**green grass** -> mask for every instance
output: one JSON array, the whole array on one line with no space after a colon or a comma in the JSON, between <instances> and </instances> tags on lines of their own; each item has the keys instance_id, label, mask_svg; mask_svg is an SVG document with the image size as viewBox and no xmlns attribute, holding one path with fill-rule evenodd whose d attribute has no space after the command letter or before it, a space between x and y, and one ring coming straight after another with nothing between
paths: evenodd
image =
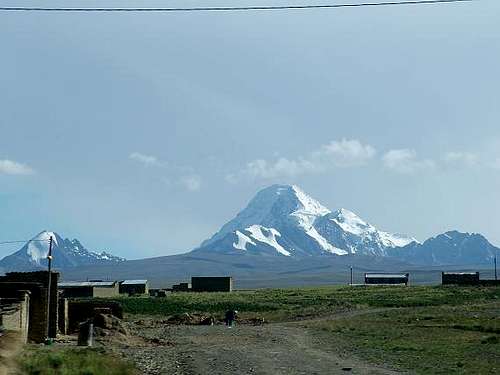
<instances>
[{"instance_id":1,"label":"green grass","mask_svg":"<svg viewBox=\"0 0 500 375\"><path fill-rule=\"evenodd\" d=\"M67 348L63 349L34 347L28 347L23 353L19 361L20 374L33 375L99 375L103 374L112 375L128 375L137 374L133 366L105 353L104 350L84 348Z\"/></svg>"},{"instance_id":2,"label":"green grass","mask_svg":"<svg viewBox=\"0 0 500 375\"><path fill-rule=\"evenodd\" d=\"M439 306L395 309L373 314L368 314L342 319L311 323L308 326L317 330L328 337L334 345L342 342L342 348L355 353L373 363L388 364L401 369L414 371L419 374L463 374L500 374L500 302L486 302L481 304L464 304L456 306L446 305Z\"/></svg>"},{"instance_id":3,"label":"green grass","mask_svg":"<svg viewBox=\"0 0 500 375\"><path fill-rule=\"evenodd\" d=\"M122 298L118 299L127 314L151 315L160 315L165 316L188 312L215 314L220 314L229 309L237 309L245 316L261 316L275 321L320 315L350 309L373 307L406 307L456 305L500 300L500 288L424 286L404 287L395 286L383 287L343 287L326 287L291 289L267 289L226 293L175 293L163 298Z\"/></svg>"}]
</instances>

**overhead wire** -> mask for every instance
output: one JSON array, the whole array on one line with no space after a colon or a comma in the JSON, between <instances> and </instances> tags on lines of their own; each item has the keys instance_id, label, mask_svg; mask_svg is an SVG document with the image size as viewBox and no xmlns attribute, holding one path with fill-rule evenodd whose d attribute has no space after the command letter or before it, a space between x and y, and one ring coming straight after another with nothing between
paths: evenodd
<instances>
[{"instance_id":1,"label":"overhead wire","mask_svg":"<svg viewBox=\"0 0 500 375\"><path fill-rule=\"evenodd\" d=\"M408 0L404 1L367 2L361 3L305 5L287 5L265 6L249 6L227 7L222 6L216 7L194 7L172 8L125 8L115 7L90 8L45 7L0 7L0 11L51 12L214 12L221 11L225 12L234 11L265 11L288 10L323 9L344 8L372 7L383 6L393 6L416 5L472 2L478 0Z\"/></svg>"}]
</instances>

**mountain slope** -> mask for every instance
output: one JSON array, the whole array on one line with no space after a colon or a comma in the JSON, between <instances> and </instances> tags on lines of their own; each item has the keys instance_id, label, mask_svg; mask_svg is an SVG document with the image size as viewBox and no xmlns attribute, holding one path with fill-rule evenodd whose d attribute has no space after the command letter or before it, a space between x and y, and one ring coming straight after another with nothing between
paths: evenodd
<instances>
[{"instance_id":1,"label":"mountain slope","mask_svg":"<svg viewBox=\"0 0 500 375\"><path fill-rule=\"evenodd\" d=\"M25 244L20 250L0 260L0 268L6 271L24 271L38 269L47 267L47 258L49 247L49 238L53 237L53 245L52 249L53 259L53 267L56 269L63 269L67 268L87 265L108 264L123 262L125 259L111 255L105 252L98 253L87 250L77 239L70 240L64 239L55 232L42 231L32 239Z\"/></svg>"},{"instance_id":2,"label":"mountain slope","mask_svg":"<svg viewBox=\"0 0 500 375\"><path fill-rule=\"evenodd\" d=\"M194 252L212 252L228 254L235 253L247 253L271 256L309 256L330 254L339 255L355 254L368 255L386 255L386 249L407 245L415 241L414 239L377 230L374 226L367 223L350 211L343 209L333 212L306 194L298 186L282 185L273 185L258 192L246 207L232 220L227 223L209 239L203 242Z\"/></svg>"},{"instance_id":3,"label":"mountain slope","mask_svg":"<svg viewBox=\"0 0 500 375\"><path fill-rule=\"evenodd\" d=\"M500 249L495 247L482 235L475 233L463 233L456 231L449 231L427 240L421 244L415 243L390 251L390 255L406 262L418 265L454 265L491 264L496 253L500 256Z\"/></svg>"}]
</instances>

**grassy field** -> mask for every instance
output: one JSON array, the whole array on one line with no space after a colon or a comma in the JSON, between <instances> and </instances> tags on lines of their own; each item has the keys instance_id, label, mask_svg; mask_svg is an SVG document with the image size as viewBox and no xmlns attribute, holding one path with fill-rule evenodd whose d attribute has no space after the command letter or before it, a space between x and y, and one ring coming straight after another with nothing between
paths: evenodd
<instances>
[{"instance_id":1,"label":"grassy field","mask_svg":"<svg viewBox=\"0 0 500 375\"><path fill-rule=\"evenodd\" d=\"M464 304L456 306L441 306L393 309L383 312L348 318L313 323L308 327L316 329L329 336L332 341L341 341L346 349L376 364L390 364L396 368L413 370L420 374L448 374L452 373L483 374L500 374L500 302L487 302L478 304Z\"/></svg>"},{"instance_id":2,"label":"grassy field","mask_svg":"<svg viewBox=\"0 0 500 375\"><path fill-rule=\"evenodd\" d=\"M286 320L321 315L346 310L374 307L406 307L456 305L485 302L500 299L500 288L489 288L473 287L465 288L434 286L421 286L407 287L391 286L385 287L343 286L341 287L305 288L295 289L266 289L228 293L174 293L165 298L122 298L117 300L123 305L125 313L130 314L167 316L186 312L191 313L195 312L222 315L227 309L236 309L245 317L251 317L255 316L264 317L271 321Z\"/></svg>"},{"instance_id":3,"label":"grassy field","mask_svg":"<svg viewBox=\"0 0 500 375\"><path fill-rule=\"evenodd\" d=\"M20 374L33 375L52 375L56 374L63 375L132 375L137 373L133 366L105 353L104 349L91 349L71 348L54 350L54 348L34 347L28 347L19 359L19 364Z\"/></svg>"}]
</instances>

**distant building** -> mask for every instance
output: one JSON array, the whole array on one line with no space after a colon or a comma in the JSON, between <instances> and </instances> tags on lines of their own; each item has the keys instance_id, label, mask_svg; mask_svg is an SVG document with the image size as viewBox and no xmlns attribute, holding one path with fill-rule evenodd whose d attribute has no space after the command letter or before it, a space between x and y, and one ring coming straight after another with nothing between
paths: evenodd
<instances>
[{"instance_id":1,"label":"distant building","mask_svg":"<svg viewBox=\"0 0 500 375\"><path fill-rule=\"evenodd\" d=\"M461 272L463 273L455 272L442 272L442 284L445 285L455 284L456 285L478 285L480 282L480 276L479 272Z\"/></svg>"},{"instance_id":2,"label":"distant building","mask_svg":"<svg viewBox=\"0 0 500 375\"><path fill-rule=\"evenodd\" d=\"M379 273L365 273L365 284L372 285L402 285L400 284L408 285L409 279L409 273L401 274Z\"/></svg>"},{"instance_id":3,"label":"distant building","mask_svg":"<svg viewBox=\"0 0 500 375\"><path fill-rule=\"evenodd\" d=\"M231 292L233 289L233 278L228 276L222 277L191 277L191 288L193 292Z\"/></svg>"},{"instance_id":4,"label":"distant building","mask_svg":"<svg viewBox=\"0 0 500 375\"><path fill-rule=\"evenodd\" d=\"M116 281L88 281L84 282L69 282L59 283L59 290L61 291L63 298L86 298L109 297L114 297L119 296L119 283Z\"/></svg>"},{"instance_id":5,"label":"distant building","mask_svg":"<svg viewBox=\"0 0 500 375\"><path fill-rule=\"evenodd\" d=\"M172 287L172 291L175 292L186 292L191 291L191 284L189 283L183 282L185 283L174 284Z\"/></svg>"},{"instance_id":6,"label":"distant building","mask_svg":"<svg viewBox=\"0 0 500 375\"><path fill-rule=\"evenodd\" d=\"M149 294L149 284L148 280L124 280L119 283L119 294L138 295Z\"/></svg>"}]
</instances>

